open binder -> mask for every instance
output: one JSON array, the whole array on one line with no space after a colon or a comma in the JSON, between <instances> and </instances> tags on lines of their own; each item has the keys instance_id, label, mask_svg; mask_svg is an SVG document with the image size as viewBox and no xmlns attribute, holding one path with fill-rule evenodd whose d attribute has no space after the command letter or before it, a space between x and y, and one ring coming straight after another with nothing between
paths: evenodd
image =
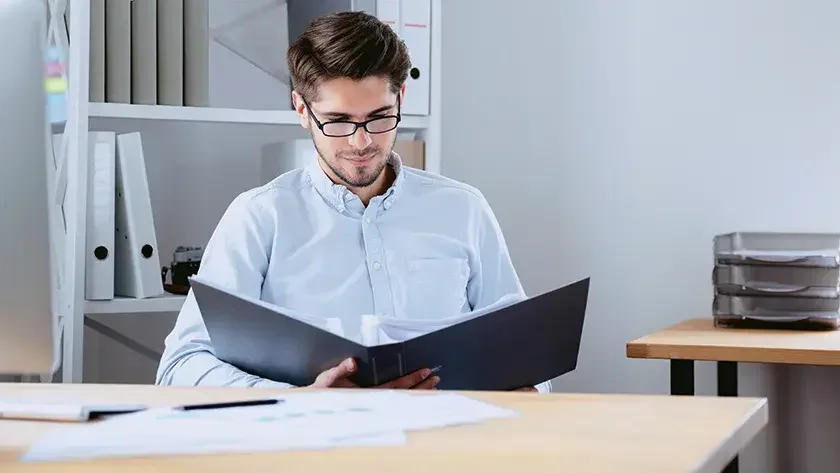
<instances>
[{"instance_id":1,"label":"open binder","mask_svg":"<svg viewBox=\"0 0 840 473\"><path fill-rule=\"evenodd\" d=\"M331 330L317 317L300 317L287 310L259 300L235 294L197 276L191 279L191 287L208 332L215 355L220 359L244 371L267 379L303 386L311 384L319 374L349 357L355 358L358 368L351 380L362 387L377 386L420 369L439 367L440 382L436 388L455 390L507 390L536 385L576 369L589 291L589 277L538 296L532 297L430 332L401 341L369 345L345 337Z\"/></svg>"}]
</instances>

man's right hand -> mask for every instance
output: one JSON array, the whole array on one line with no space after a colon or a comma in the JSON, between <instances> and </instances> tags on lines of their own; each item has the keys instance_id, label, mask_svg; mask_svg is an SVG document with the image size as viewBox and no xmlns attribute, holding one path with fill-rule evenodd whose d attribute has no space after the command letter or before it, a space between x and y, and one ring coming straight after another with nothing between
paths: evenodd
<instances>
[{"instance_id":1,"label":"man's right hand","mask_svg":"<svg viewBox=\"0 0 840 473\"><path fill-rule=\"evenodd\" d=\"M355 372L356 368L356 362L351 358L347 358L338 365L323 372L317 376L315 382L308 387L317 388L353 388L358 386L347 378Z\"/></svg>"},{"instance_id":2,"label":"man's right hand","mask_svg":"<svg viewBox=\"0 0 840 473\"><path fill-rule=\"evenodd\" d=\"M323 372L317 377L314 383L309 386L315 388L355 388L359 387L348 379L355 371L357 367L355 360L348 358L338 365ZM440 380L438 376L430 376L430 369L421 369L402 377L374 387L378 389L434 389Z\"/></svg>"}]
</instances>

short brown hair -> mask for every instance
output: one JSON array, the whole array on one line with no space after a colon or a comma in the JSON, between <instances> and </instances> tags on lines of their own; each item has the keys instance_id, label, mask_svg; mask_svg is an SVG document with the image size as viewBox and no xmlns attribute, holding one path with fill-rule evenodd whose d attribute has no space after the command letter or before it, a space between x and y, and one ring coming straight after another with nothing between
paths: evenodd
<instances>
[{"instance_id":1,"label":"short brown hair","mask_svg":"<svg viewBox=\"0 0 840 473\"><path fill-rule=\"evenodd\" d=\"M411 67L409 53L404 43L392 28L374 16L363 12L340 12L316 18L308 27L290 46L287 52L287 61L293 88L307 100L316 101L317 87L324 81L339 78L359 80L369 77L381 77L389 80L392 92L397 94L405 82Z\"/></svg>"}]
</instances>

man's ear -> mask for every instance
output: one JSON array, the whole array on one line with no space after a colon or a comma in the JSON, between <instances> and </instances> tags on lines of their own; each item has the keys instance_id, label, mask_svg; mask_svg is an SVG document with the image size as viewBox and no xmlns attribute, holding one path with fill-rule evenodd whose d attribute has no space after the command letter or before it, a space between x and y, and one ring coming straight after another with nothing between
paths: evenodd
<instances>
[{"instance_id":1,"label":"man's ear","mask_svg":"<svg viewBox=\"0 0 840 473\"><path fill-rule=\"evenodd\" d=\"M293 107L297 114L298 114L301 126L307 129L309 128L310 124L309 116L303 98L297 91L293 90L292 93L292 103Z\"/></svg>"},{"instance_id":2,"label":"man's ear","mask_svg":"<svg viewBox=\"0 0 840 473\"><path fill-rule=\"evenodd\" d=\"M406 83L402 83L404 84L401 86L399 94L400 104L404 103L404 99L406 87Z\"/></svg>"}]
</instances>

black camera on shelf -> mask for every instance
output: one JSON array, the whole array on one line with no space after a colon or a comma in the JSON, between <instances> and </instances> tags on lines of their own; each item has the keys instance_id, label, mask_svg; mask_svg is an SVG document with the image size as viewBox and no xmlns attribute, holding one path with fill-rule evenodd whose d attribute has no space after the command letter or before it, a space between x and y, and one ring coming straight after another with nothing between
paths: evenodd
<instances>
[{"instance_id":1,"label":"black camera on shelf","mask_svg":"<svg viewBox=\"0 0 840 473\"><path fill-rule=\"evenodd\" d=\"M190 246L178 246L173 254L173 260L169 267L164 266L162 269L162 277L165 291L175 294L187 294L190 288L189 281L189 277L197 274L203 254L203 248ZM166 275L170 273L170 280L168 283Z\"/></svg>"}]
</instances>

